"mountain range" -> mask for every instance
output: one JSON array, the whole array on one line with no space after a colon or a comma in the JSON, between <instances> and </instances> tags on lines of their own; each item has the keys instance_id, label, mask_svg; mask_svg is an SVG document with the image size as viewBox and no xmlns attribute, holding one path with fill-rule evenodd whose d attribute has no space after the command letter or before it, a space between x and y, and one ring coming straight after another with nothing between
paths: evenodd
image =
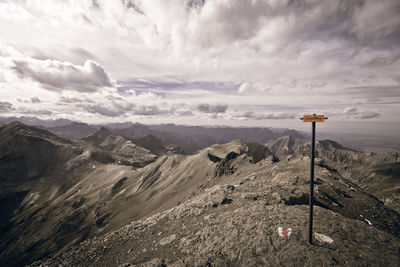
<instances>
[{"instance_id":1,"label":"mountain range","mask_svg":"<svg viewBox=\"0 0 400 267\"><path fill-rule=\"evenodd\" d=\"M215 127L189 126L169 124L155 125L146 125L128 122L124 123L111 123L103 125L94 125L62 119L56 120L41 120L34 117L22 117L19 119L13 117L9 118L0 118L0 125L9 123L18 120L28 125L35 126L45 129L61 137L69 139L78 139L86 137L93 134L102 127L106 128L116 135L123 136L127 138L134 139L142 138L151 135L159 139L166 144L176 144L180 146L183 153L190 154L194 153L199 150L214 144L218 144L229 142L236 139L240 139L249 142L253 142L264 143L272 139L280 136L291 135L297 137L304 137L306 134L290 129L281 129L250 127Z\"/></svg>"},{"instance_id":2,"label":"mountain range","mask_svg":"<svg viewBox=\"0 0 400 267\"><path fill-rule=\"evenodd\" d=\"M19 122L13 122L0 127L0 200L2 220L0 226L0 264L8 266L30 265L35 266L125 266L136 265L143 266L166 265L180 266L283 265L375 265L394 266L400 263L400 208L399 153L380 154L356 151L331 140L318 140L316 145L315 180L315 212L314 245L307 244L307 226L310 153L310 140L294 131L277 133L265 128L249 129L186 127L172 125L150 126L135 124L128 127L93 127L94 131L85 136L75 134L71 141L59 125L50 128L28 126ZM290 237L280 237L278 228L291 229ZM65 124L65 128L75 125L77 129L89 129L83 125ZM58 128L59 136L48 130ZM192 136L194 145L189 146Z\"/></svg>"}]
</instances>

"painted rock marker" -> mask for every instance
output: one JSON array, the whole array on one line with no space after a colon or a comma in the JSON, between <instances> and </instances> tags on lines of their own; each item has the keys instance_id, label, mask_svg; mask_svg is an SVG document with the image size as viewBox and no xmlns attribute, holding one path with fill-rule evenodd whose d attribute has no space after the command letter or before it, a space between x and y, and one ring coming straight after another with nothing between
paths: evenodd
<instances>
[{"instance_id":1,"label":"painted rock marker","mask_svg":"<svg viewBox=\"0 0 400 267\"><path fill-rule=\"evenodd\" d=\"M292 232L292 229L291 228L287 228L287 229L282 227L278 227L278 232L279 236L285 238L289 238Z\"/></svg>"}]
</instances>

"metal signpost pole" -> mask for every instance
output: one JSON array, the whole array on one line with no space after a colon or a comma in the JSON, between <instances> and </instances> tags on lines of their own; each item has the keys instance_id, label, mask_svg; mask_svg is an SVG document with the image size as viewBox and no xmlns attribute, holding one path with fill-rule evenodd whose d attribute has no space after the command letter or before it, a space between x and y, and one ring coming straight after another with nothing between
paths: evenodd
<instances>
[{"instance_id":1,"label":"metal signpost pole","mask_svg":"<svg viewBox=\"0 0 400 267\"><path fill-rule=\"evenodd\" d=\"M314 167L315 147L315 131L316 123L314 120L312 123L312 139L311 156L310 175L310 189L309 206L310 210L309 211L309 243L312 244L312 237L313 217L313 213L314 189Z\"/></svg>"},{"instance_id":2,"label":"metal signpost pole","mask_svg":"<svg viewBox=\"0 0 400 267\"><path fill-rule=\"evenodd\" d=\"M314 169L315 147L315 134L316 122L323 122L328 119L323 115L318 115L315 114L311 115L305 115L300 119L304 122L312 122L312 140L311 155L310 176L310 187L309 206L310 210L309 211L309 233L308 240L311 245L312 243L312 239L313 217L313 213L314 191Z\"/></svg>"}]
</instances>

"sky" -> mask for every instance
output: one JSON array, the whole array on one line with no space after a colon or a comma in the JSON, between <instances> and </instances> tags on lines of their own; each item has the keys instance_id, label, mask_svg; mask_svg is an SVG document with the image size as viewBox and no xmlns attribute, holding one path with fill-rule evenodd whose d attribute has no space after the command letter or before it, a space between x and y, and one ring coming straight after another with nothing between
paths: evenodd
<instances>
[{"instance_id":1,"label":"sky","mask_svg":"<svg viewBox=\"0 0 400 267\"><path fill-rule=\"evenodd\" d=\"M342 125L362 125L362 131L377 130L383 123L393 128L400 123L400 0L332 0L328 1L310 0L16 0L8 1L0 0L0 115L5 116L34 116L44 119L66 118L90 123L131 121L149 124L170 123L195 125L268 126L297 128L306 127L299 119L303 114L323 114L329 118L326 127L336 128Z\"/></svg>"}]
</instances>

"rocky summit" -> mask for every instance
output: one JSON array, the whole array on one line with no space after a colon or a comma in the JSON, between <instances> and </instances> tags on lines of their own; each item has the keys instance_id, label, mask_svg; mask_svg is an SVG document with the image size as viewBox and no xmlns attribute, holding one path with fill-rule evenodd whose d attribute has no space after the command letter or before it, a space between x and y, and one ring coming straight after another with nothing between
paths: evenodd
<instances>
[{"instance_id":1,"label":"rocky summit","mask_svg":"<svg viewBox=\"0 0 400 267\"><path fill-rule=\"evenodd\" d=\"M382 155L354 151L330 140L318 140L315 170L315 193L313 245L308 243L308 217L310 153L310 140L290 136L280 137L266 144L250 143L237 140L210 146L190 155L181 154L179 147L165 144L154 136L131 139L111 132L104 128L86 138L72 141L60 138L46 131L18 123L13 123L0 128L0 172L2 217L0 245L0 265L9 266L276 266L398 266L400 262L400 216L398 212L399 160L395 152Z\"/></svg>"}]
</instances>

